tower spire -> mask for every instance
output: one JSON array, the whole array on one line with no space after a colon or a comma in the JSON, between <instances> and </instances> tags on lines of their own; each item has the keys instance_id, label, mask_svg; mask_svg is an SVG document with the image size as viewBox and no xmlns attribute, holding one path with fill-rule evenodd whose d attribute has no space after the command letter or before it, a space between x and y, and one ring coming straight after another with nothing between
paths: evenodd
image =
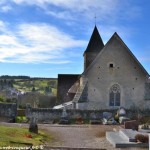
<instances>
[{"instance_id":1,"label":"tower spire","mask_svg":"<svg viewBox=\"0 0 150 150\"><path fill-rule=\"evenodd\" d=\"M88 67L95 58L97 55L101 50L104 46L103 42L96 26L96 24L94 28L94 29L88 44L86 49L84 53L84 70Z\"/></svg>"}]
</instances>

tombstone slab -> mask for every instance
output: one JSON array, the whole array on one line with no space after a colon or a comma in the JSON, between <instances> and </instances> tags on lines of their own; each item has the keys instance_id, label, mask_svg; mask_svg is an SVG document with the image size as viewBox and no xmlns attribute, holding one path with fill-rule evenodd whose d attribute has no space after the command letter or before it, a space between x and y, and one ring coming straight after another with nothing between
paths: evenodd
<instances>
[{"instance_id":1,"label":"tombstone slab","mask_svg":"<svg viewBox=\"0 0 150 150\"><path fill-rule=\"evenodd\" d=\"M124 128L126 129L130 129L137 130L138 132L138 128L139 124L138 121L134 120L130 120L132 121L126 121L124 124Z\"/></svg>"}]
</instances>

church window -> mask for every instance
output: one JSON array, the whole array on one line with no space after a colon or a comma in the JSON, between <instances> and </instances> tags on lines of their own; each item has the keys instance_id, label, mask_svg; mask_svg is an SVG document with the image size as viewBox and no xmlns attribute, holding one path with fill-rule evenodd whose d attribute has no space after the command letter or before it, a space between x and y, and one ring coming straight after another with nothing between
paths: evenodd
<instances>
[{"instance_id":1,"label":"church window","mask_svg":"<svg viewBox=\"0 0 150 150\"><path fill-rule=\"evenodd\" d=\"M109 65L110 68L113 68L113 64L111 62Z\"/></svg>"},{"instance_id":2,"label":"church window","mask_svg":"<svg viewBox=\"0 0 150 150\"><path fill-rule=\"evenodd\" d=\"M110 89L109 98L109 106L120 106L120 88L118 84L114 84Z\"/></svg>"}]
</instances>

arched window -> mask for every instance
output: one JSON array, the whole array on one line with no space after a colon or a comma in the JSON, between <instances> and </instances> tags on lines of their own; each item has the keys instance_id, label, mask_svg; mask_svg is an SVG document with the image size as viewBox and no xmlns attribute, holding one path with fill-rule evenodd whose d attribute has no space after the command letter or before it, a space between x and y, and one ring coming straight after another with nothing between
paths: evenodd
<instances>
[{"instance_id":1,"label":"arched window","mask_svg":"<svg viewBox=\"0 0 150 150\"><path fill-rule=\"evenodd\" d=\"M120 106L120 88L118 84L114 84L110 89L109 96L109 106Z\"/></svg>"}]
</instances>

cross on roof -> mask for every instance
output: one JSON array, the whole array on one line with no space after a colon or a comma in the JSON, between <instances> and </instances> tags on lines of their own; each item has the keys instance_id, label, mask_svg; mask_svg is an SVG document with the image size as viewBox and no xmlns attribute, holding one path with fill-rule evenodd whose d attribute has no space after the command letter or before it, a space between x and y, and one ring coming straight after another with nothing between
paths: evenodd
<instances>
[{"instance_id":1,"label":"cross on roof","mask_svg":"<svg viewBox=\"0 0 150 150\"><path fill-rule=\"evenodd\" d=\"M96 13L94 19L95 17L95 26L96 24L96 18L97 20Z\"/></svg>"}]
</instances>

